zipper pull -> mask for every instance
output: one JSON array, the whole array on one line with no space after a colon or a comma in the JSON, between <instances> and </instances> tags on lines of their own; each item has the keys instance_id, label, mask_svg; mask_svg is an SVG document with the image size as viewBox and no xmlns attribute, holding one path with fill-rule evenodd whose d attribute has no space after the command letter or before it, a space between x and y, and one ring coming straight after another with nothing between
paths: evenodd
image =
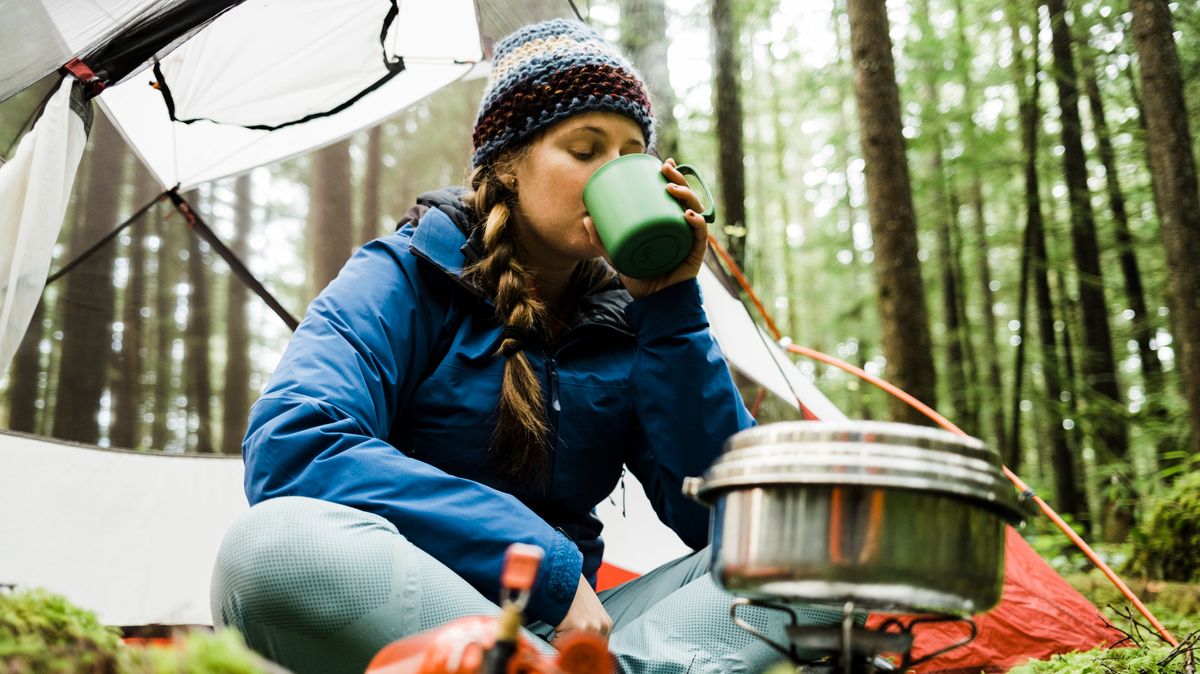
<instances>
[{"instance_id":1,"label":"zipper pull","mask_svg":"<svg viewBox=\"0 0 1200 674\"><path fill-rule=\"evenodd\" d=\"M552 401L552 407L555 412L561 412L561 407L559 397L559 392L558 373L556 365L556 359L551 358L547 361L550 373L550 385Z\"/></svg>"}]
</instances>

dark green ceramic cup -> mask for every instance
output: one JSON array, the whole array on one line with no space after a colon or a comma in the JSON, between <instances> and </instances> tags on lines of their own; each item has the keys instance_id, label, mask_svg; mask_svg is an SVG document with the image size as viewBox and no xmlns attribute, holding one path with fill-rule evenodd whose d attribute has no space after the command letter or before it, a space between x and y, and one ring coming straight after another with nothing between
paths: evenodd
<instances>
[{"instance_id":1,"label":"dark green ceramic cup","mask_svg":"<svg viewBox=\"0 0 1200 674\"><path fill-rule=\"evenodd\" d=\"M606 163L593 174L584 188L583 199L596 231L616 268L621 273L634 278L654 278L670 272L685 259L693 244L693 232L684 218L684 207L665 189L669 181L661 173L662 160L648 154L639 153L624 155ZM696 178L710 207L702 215L709 224L715 220L715 209L709 189L697 171L689 165L681 165L676 168L682 173Z\"/></svg>"}]
</instances>

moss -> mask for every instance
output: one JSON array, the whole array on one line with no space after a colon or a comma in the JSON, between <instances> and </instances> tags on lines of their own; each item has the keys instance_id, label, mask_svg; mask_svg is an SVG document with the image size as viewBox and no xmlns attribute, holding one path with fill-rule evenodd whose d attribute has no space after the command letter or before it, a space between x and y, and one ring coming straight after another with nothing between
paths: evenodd
<instances>
[{"instance_id":1,"label":"moss","mask_svg":"<svg viewBox=\"0 0 1200 674\"><path fill-rule=\"evenodd\" d=\"M120 631L100 624L94 613L77 607L61 596L37 589L12 593L0 593L0 674L265 674L270 666L248 648L237 631L228 629L215 632L192 632L171 647L129 648L122 642Z\"/></svg>"},{"instance_id":2,"label":"moss","mask_svg":"<svg viewBox=\"0 0 1200 674\"><path fill-rule=\"evenodd\" d=\"M1164 495L1150 505L1142 522L1133 533L1133 552L1126 571L1155 579L1186 582L1200 582L1200 555L1195 554L1200 548L1200 470L1181 476Z\"/></svg>"},{"instance_id":3,"label":"moss","mask_svg":"<svg viewBox=\"0 0 1200 674\"><path fill-rule=\"evenodd\" d=\"M48 673L53 674L73 672L103 674L116 674L118 654L123 647L119 630L101 625L95 615L72 604L62 597L42 590L34 590L0 594L0 674Z\"/></svg>"},{"instance_id":4,"label":"moss","mask_svg":"<svg viewBox=\"0 0 1200 674\"><path fill-rule=\"evenodd\" d=\"M1165 645L1148 648L1128 648L1102 649L1056 656L1049 660L1030 662L1010 670L1008 674L1182 674L1184 670L1184 658L1180 655L1171 659L1173 648Z\"/></svg>"},{"instance_id":5,"label":"moss","mask_svg":"<svg viewBox=\"0 0 1200 674\"><path fill-rule=\"evenodd\" d=\"M266 670L263 661L248 648L239 633L229 628L215 633L193 632L176 647L152 647L141 649L128 649L121 657L121 674L263 674Z\"/></svg>"}]
</instances>

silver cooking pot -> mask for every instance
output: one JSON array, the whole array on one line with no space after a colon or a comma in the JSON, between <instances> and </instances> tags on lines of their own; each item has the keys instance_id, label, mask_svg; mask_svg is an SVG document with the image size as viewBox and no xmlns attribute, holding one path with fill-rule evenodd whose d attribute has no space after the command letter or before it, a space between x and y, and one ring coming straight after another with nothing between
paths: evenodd
<instances>
[{"instance_id":1,"label":"silver cooking pot","mask_svg":"<svg viewBox=\"0 0 1200 674\"><path fill-rule=\"evenodd\" d=\"M683 493L711 507L712 576L728 591L748 597L840 604L851 600L859 607L891 611L969 614L987 610L999 602L1004 580L1005 521L1017 523L1023 515L1019 497L1001 473L999 456L980 441L929 428L886 422L845 421L841 422L792 422L764 425L738 433L727 440L724 453L702 477L686 478Z\"/></svg>"}]
</instances>

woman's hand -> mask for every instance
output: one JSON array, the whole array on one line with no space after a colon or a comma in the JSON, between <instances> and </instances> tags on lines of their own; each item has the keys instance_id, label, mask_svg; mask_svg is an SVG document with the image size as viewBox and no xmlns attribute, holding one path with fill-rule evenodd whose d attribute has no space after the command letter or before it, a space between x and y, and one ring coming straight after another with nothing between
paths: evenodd
<instances>
[{"instance_id":1,"label":"woman's hand","mask_svg":"<svg viewBox=\"0 0 1200 674\"><path fill-rule=\"evenodd\" d=\"M707 247L708 232L706 220L699 214L703 207L699 198L689 185L683 175L676 168L676 161L670 157L663 163L662 172L669 182L666 189L685 209L684 219L692 229L693 237L692 247L684 261L678 266L663 276L649 279L637 279L623 275L619 275L625 287L635 300L674 284L694 278L698 275ZM585 228L593 245L603 251L603 245L589 216L584 219Z\"/></svg>"},{"instance_id":2,"label":"woman's hand","mask_svg":"<svg viewBox=\"0 0 1200 674\"><path fill-rule=\"evenodd\" d=\"M575 597L566 615L561 622L555 629L555 634L550 643L555 644L559 639L572 632L583 631L596 633L607 639L612 627L612 621L600 601L597 595L585 578L581 575Z\"/></svg>"}]
</instances>

